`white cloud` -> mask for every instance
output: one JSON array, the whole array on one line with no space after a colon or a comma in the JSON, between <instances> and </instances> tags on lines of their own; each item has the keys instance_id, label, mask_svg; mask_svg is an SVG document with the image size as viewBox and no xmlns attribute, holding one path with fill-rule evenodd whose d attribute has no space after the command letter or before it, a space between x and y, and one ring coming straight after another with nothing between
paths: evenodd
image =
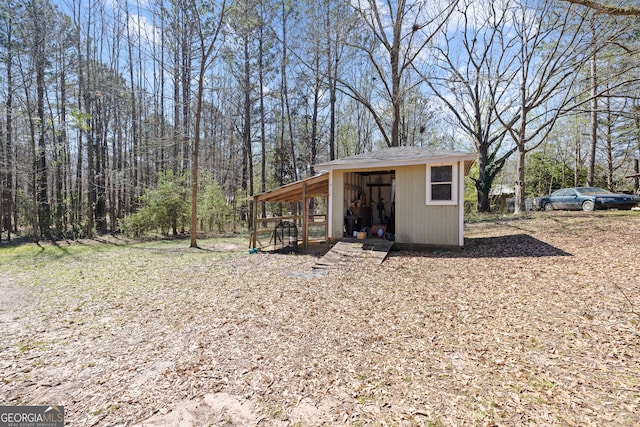
<instances>
[{"instance_id":1,"label":"white cloud","mask_svg":"<svg viewBox=\"0 0 640 427\"><path fill-rule=\"evenodd\" d=\"M147 41L150 45L159 44L161 39L161 35L158 27L155 26L147 17L140 15L134 14L130 14L128 24L131 31L135 34L139 34L142 39Z\"/></svg>"}]
</instances>

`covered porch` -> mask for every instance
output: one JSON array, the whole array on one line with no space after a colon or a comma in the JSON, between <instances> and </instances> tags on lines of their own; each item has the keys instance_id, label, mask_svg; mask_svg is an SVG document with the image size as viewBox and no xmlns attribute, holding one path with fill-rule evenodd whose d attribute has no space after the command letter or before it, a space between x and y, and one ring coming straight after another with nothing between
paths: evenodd
<instances>
[{"instance_id":1,"label":"covered porch","mask_svg":"<svg viewBox=\"0 0 640 427\"><path fill-rule=\"evenodd\" d=\"M277 229L284 224L295 224L296 230L296 244L300 243L305 250L311 239L328 240L328 233L329 173L323 172L318 175L291 183L275 189L258 194L253 196L253 217L250 246L252 248L268 248L273 244L275 250L278 245L278 238ZM273 216L265 218L259 218L259 214L262 210L260 204L277 203L288 204L289 215ZM324 199L323 212L317 213L318 204L311 213L310 201L316 198ZM310 235L310 230L312 228L324 228L324 233L319 237Z\"/></svg>"}]
</instances>

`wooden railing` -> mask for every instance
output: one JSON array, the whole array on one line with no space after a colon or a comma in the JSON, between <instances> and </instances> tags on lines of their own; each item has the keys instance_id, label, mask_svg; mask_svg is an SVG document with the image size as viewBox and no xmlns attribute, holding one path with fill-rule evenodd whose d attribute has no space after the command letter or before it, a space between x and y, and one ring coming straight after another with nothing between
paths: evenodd
<instances>
[{"instance_id":1,"label":"wooden railing","mask_svg":"<svg viewBox=\"0 0 640 427\"><path fill-rule=\"evenodd\" d=\"M293 215L263 218L256 218L250 242L250 248L267 248L272 245L274 249L280 244L276 241L277 237L275 233L277 225L284 221L291 221L296 225L298 232L298 240L304 247L308 241L321 240L323 241L328 239L328 227L327 214L312 214L307 217L306 224L302 215ZM320 237L313 233L314 237L310 236L309 227L324 227L324 234Z\"/></svg>"}]
</instances>

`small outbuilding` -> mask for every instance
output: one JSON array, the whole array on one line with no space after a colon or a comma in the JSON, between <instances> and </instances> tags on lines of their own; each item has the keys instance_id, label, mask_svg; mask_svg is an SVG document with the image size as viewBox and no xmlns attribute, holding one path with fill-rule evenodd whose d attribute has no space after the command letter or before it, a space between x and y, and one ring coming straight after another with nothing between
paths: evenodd
<instances>
[{"instance_id":1,"label":"small outbuilding","mask_svg":"<svg viewBox=\"0 0 640 427\"><path fill-rule=\"evenodd\" d=\"M440 150L417 147L394 147L357 155L314 165L315 171L321 171L319 175L273 190L253 196L255 213L258 209L258 203L276 201L301 202L301 221L303 242L306 246L309 225L314 222L307 213L310 196L321 195L326 199L326 215L322 224L326 226L325 238L332 240L362 235L393 240L396 247L411 249L436 247L457 249L464 246L464 179L477 157L477 153ZM252 241L255 248L257 232L254 231Z\"/></svg>"},{"instance_id":2,"label":"small outbuilding","mask_svg":"<svg viewBox=\"0 0 640 427\"><path fill-rule=\"evenodd\" d=\"M316 170L329 172L328 236L335 239L351 232L351 225L358 230L369 228L369 234L377 235L382 228L382 235L395 240L397 246L410 248L425 247L437 247L460 248L464 245L463 235L464 213L464 179L477 157L476 153L438 150L418 147L396 147L358 155L315 165Z\"/></svg>"}]
</instances>

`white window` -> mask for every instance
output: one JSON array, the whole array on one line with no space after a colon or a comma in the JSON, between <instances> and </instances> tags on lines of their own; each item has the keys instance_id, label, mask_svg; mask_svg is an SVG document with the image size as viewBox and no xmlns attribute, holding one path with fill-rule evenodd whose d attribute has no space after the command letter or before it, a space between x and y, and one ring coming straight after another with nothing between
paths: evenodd
<instances>
[{"instance_id":1,"label":"white window","mask_svg":"<svg viewBox=\"0 0 640 427\"><path fill-rule=\"evenodd\" d=\"M426 203L432 205L457 205L457 164L449 164L447 165L427 165L427 186Z\"/></svg>"}]
</instances>

